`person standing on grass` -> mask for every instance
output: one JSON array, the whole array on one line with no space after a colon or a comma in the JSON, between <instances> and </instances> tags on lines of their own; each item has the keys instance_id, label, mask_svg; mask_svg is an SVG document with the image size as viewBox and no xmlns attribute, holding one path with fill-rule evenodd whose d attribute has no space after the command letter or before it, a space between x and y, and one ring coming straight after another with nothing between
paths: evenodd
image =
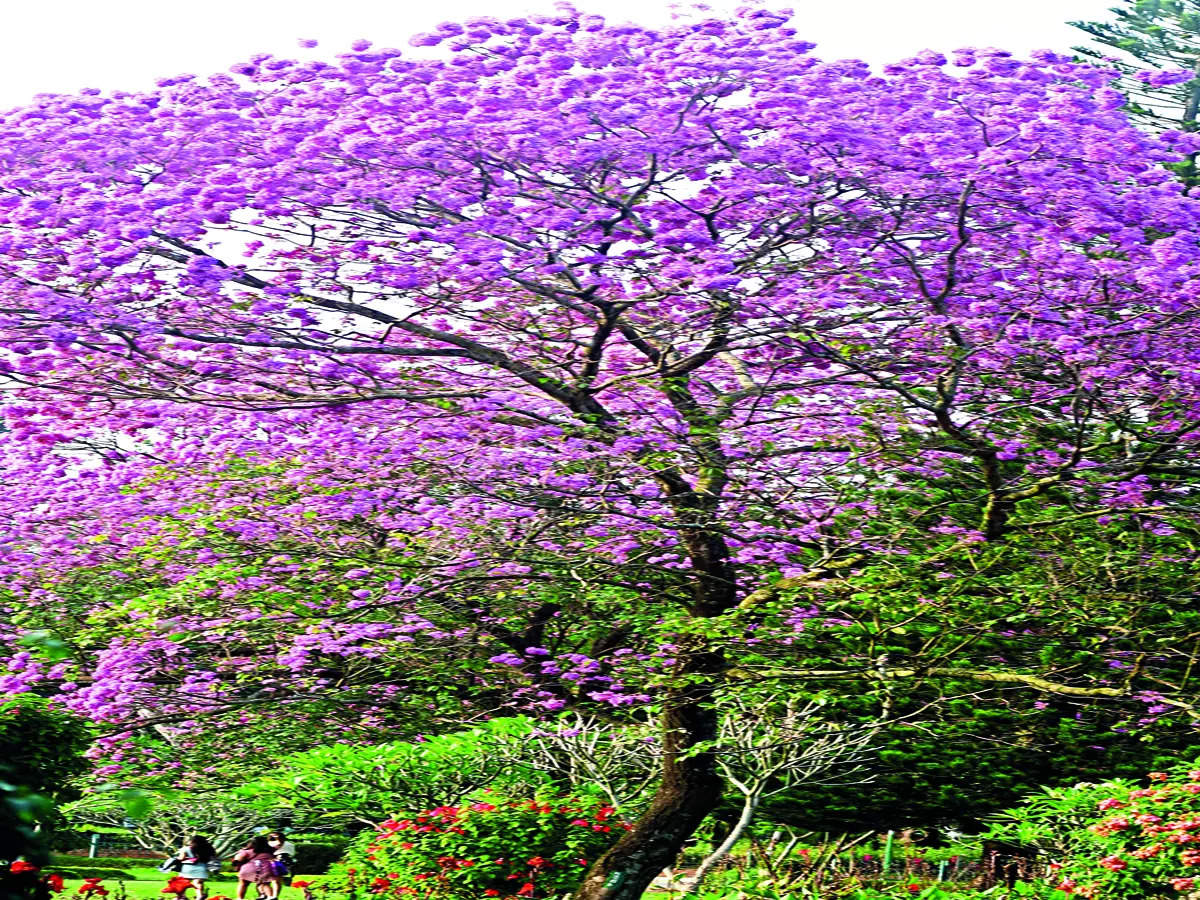
<instances>
[{"instance_id":1,"label":"person standing on grass","mask_svg":"<svg viewBox=\"0 0 1200 900\"><path fill-rule=\"evenodd\" d=\"M275 860L279 867L277 870L280 878L281 886L291 886L294 872L296 848L294 843L287 839L286 835L282 830L267 834L268 841L274 853Z\"/></svg>"},{"instance_id":2,"label":"person standing on grass","mask_svg":"<svg viewBox=\"0 0 1200 900\"><path fill-rule=\"evenodd\" d=\"M217 854L211 843L203 836L195 835L176 854L181 863L179 877L189 880L196 889L195 900L206 900L206 881L211 873L211 864L217 860Z\"/></svg>"},{"instance_id":3,"label":"person standing on grass","mask_svg":"<svg viewBox=\"0 0 1200 900\"><path fill-rule=\"evenodd\" d=\"M260 835L255 837L233 857L233 862L241 864L237 870L238 882L235 900L245 900L247 890L250 884L254 884L258 900L277 900L281 889L281 882L273 849L265 835Z\"/></svg>"}]
</instances>

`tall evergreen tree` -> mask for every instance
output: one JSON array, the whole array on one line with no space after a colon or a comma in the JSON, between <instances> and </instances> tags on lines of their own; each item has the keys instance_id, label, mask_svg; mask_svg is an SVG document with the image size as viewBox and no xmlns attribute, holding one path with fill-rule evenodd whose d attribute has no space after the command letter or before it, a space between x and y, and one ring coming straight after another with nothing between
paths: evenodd
<instances>
[{"instance_id":1,"label":"tall evergreen tree","mask_svg":"<svg viewBox=\"0 0 1200 900\"><path fill-rule=\"evenodd\" d=\"M1130 113L1138 121L1156 131L1175 129L1197 131L1200 108L1200 0L1126 0L1121 5L1111 8L1115 22L1074 21L1070 24L1088 34L1097 46L1082 46L1074 48L1086 57L1113 62L1121 70ZM1195 73L1194 77L1182 79L1156 73L1185 70Z\"/></svg>"}]
</instances>

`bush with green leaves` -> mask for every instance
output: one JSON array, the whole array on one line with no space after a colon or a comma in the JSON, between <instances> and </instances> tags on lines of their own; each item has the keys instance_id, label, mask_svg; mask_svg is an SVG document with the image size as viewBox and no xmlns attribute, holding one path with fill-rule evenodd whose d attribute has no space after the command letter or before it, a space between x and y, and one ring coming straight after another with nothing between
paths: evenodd
<instances>
[{"instance_id":1,"label":"bush with green leaves","mask_svg":"<svg viewBox=\"0 0 1200 900\"><path fill-rule=\"evenodd\" d=\"M533 731L533 721L525 718L499 718L469 730L408 741L366 745L328 743L284 758L273 772L246 784L236 792L245 802L271 809L289 808L306 821L326 820L373 825L403 808L431 807L441 803L457 803L464 797L491 784L513 790L523 784L546 783L547 777L527 766L510 750Z\"/></svg>"},{"instance_id":2,"label":"bush with green leaves","mask_svg":"<svg viewBox=\"0 0 1200 900\"><path fill-rule=\"evenodd\" d=\"M55 800L70 799L72 781L90 769L91 764L83 755L91 741L89 725L79 716L49 707L44 699L31 695L19 695L0 704L0 758L4 764L6 778L34 792Z\"/></svg>"},{"instance_id":3,"label":"bush with green leaves","mask_svg":"<svg viewBox=\"0 0 1200 900\"><path fill-rule=\"evenodd\" d=\"M346 858L318 883L317 890L328 897L341 897L361 891L385 900L419 897L471 900L487 897L550 898L569 892L580 882L589 864L629 826L618 819L614 808L595 798L569 797L543 791L533 799L515 799L484 790L462 805L439 807L385 821L375 833L366 833L355 841Z\"/></svg>"},{"instance_id":4,"label":"bush with green leaves","mask_svg":"<svg viewBox=\"0 0 1200 900\"><path fill-rule=\"evenodd\" d=\"M1018 808L1007 812L993 831L994 835L1039 846L1052 856L1050 886L1061 892L1081 897L1134 898L1170 893L1191 894L1200 888L1200 762L1148 774L1146 783L1118 779L1098 784L1082 783L1067 789L1047 789Z\"/></svg>"}]
</instances>

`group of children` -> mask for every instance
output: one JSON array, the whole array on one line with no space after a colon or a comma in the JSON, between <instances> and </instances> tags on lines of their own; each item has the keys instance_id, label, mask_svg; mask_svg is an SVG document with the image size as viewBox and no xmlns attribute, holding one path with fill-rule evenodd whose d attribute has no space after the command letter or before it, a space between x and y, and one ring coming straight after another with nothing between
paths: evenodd
<instances>
[{"instance_id":1,"label":"group of children","mask_svg":"<svg viewBox=\"0 0 1200 900\"><path fill-rule=\"evenodd\" d=\"M248 887L253 884L256 890L256 900L278 900L283 885L291 885L296 846L281 832L256 836L232 857L232 861L237 867L238 885L235 900L245 900ZM204 837L197 835L178 851L174 858L178 865L179 877L190 880L196 891L195 900L207 900L206 880L220 870L220 860L210 841Z\"/></svg>"}]
</instances>

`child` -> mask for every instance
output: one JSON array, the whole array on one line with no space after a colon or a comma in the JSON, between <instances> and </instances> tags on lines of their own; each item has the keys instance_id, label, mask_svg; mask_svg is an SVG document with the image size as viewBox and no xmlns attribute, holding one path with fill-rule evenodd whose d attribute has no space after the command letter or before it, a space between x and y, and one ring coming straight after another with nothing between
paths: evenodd
<instances>
[{"instance_id":1,"label":"child","mask_svg":"<svg viewBox=\"0 0 1200 900\"><path fill-rule=\"evenodd\" d=\"M245 900L247 889L252 882L256 889L256 897L260 900L277 900L281 889L281 882L278 875L273 851L266 836L259 835L255 837L240 851L233 857L233 861L240 864L237 872L239 881L235 900Z\"/></svg>"},{"instance_id":2,"label":"child","mask_svg":"<svg viewBox=\"0 0 1200 900\"><path fill-rule=\"evenodd\" d=\"M206 838L197 835L192 837L188 843L177 852L177 858L181 860L179 877L189 879L196 890L195 900L206 900L206 880L211 873L210 864L217 859L216 851Z\"/></svg>"},{"instance_id":3,"label":"child","mask_svg":"<svg viewBox=\"0 0 1200 900\"><path fill-rule=\"evenodd\" d=\"M269 843L273 850L276 861L279 867L278 872L281 884L285 886L291 885L293 877L296 851L294 843L286 839L285 833L281 832L272 832L267 835Z\"/></svg>"}]
</instances>

